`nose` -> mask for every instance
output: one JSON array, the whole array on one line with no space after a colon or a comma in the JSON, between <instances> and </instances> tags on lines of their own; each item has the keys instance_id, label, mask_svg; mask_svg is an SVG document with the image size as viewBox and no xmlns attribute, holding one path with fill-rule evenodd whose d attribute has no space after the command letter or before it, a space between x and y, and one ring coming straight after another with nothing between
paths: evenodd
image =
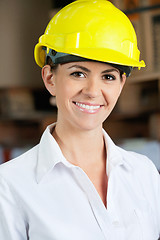
<instances>
[{"instance_id":1,"label":"nose","mask_svg":"<svg viewBox=\"0 0 160 240\"><path fill-rule=\"evenodd\" d=\"M99 83L98 80L99 79L92 78L90 79L88 79L85 84L82 91L83 93L84 94L88 96L90 98L94 98L99 96L101 92L101 88Z\"/></svg>"}]
</instances>

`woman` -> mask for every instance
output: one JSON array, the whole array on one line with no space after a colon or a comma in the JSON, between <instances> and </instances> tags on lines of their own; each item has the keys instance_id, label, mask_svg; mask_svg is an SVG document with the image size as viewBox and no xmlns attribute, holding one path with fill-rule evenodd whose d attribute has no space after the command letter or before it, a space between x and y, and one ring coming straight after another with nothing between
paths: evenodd
<instances>
[{"instance_id":1,"label":"woman","mask_svg":"<svg viewBox=\"0 0 160 240\"><path fill-rule=\"evenodd\" d=\"M115 145L102 127L104 120L109 116L117 101L127 78L130 74L133 67L145 67L144 61L139 61L139 54L135 32L130 22L126 16L109 2L104 0L95 1L91 0L77 0L63 9L50 21L44 34L35 48L35 58L38 65L42 67L42 77L45 85L52 96L56 96L58 111L57 122L47 127L39 144L29 151L16 159L5 164L0 167L0 239L11 240L24 240L28 239L35 240L80 240L84 239L89 240L119 239L124 240L157 240L160 235L160 178L157 171L149 159L141 155L125 151Z\"/></svg>"}]
</instances>

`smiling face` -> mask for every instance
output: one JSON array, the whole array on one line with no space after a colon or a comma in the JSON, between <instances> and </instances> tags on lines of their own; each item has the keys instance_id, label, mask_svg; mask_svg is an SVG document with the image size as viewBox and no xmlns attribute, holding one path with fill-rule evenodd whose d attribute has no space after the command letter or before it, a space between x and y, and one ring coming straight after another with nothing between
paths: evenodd
<instances>
[{"instance_id":1,"label":"smiling face","mask_svg":"<svg viewBox=\"0 0 160 240\"><path fill-rule=\"evenodd\" d=\"M121 79L119 70L108 64L97 62L91 62L72 62L63 64L58 66L56 70L52 72L50 70L50 66L46 65L42 71L42 76L46 87L53 96L56 96L56 100L58 109L58 117L57 124L70 128L76 128L82 130L93 130L98 128L102 128L102 124L107 117L109 116L115 105L117 101L126 80L126 76L123 74Z\"/></svg>"}]
</instances>

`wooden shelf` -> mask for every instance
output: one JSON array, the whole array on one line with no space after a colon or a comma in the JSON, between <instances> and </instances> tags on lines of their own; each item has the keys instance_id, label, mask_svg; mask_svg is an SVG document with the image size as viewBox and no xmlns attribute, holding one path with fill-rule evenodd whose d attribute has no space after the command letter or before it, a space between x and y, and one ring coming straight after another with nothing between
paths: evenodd
<instances>
[{"instance_id":1,"label":"wooden shelf","mask_svg":"<svg viewBox=\"0 0 160 240\"><path fill-rule=\"evenodd\" d=\"M154 72L142 70L138 71L137 69L135 74L133 71L133 73L129 79L127 80L132 84L137 83L150 81L154 81L156 80L160 81L160 71Z\"/></svg>"}]
</instances>

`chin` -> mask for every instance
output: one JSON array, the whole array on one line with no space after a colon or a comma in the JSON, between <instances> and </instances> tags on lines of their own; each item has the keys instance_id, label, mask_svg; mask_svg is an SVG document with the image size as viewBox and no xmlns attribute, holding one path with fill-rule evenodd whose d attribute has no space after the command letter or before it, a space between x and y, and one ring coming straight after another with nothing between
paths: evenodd
<instances>
[{"instance_id":1,"label":"chin","mask_svg":"<svg viewBox=\"0 0 160 240\"><path fill-rule=\"evenodd\" d=\"M96 130L102 128L102 123L88 123L84 122L79 124L78 125L77 127L82 131L91 131Z\"/></svg>"}]
</instances>

